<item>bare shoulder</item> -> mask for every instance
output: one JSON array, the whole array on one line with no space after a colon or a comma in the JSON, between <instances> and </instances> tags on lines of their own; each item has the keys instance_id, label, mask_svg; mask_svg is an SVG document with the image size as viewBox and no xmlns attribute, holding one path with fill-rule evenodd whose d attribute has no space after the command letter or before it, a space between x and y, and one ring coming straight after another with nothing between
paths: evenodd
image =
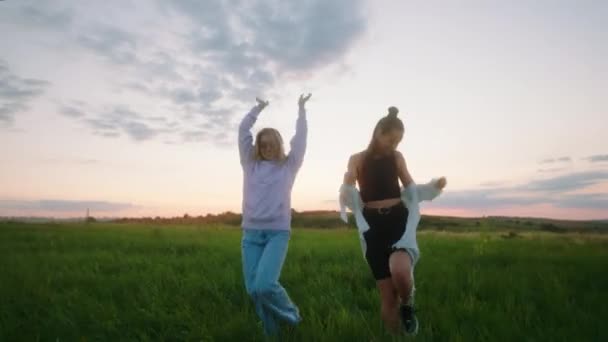
<instances>
[{"instance_id":1,"label":"bare shoulder","mask_svg":"<svg viewBox=\"0 0 608 342\"><path fill-rule=\"evenodd\" d=\"M365 153L365 151L361 151L359 152L358 152L352 155L351 158L354 160L361 160L363 157Z\"/></svg>"},{"instance_id":2,"label":"bare shoulder","mask_svg":"<svg viewBox=\"0 0 608 342\"><path fill-rule=\"evenodd\" d=\"M401 152L396 150L395 152L395 156L397 163L399 167L405 167L406 165L405 159L402 153Z\"/></svg>"},{"instance_id":3,"label":"bare shoulder","mask_svg":"<svg viewBox=\"0 0 608 342\"><path fill-rule=\"evenodd\" d=\"M355 178L357 177L359 172L358 171L360 170L365 150L354 154L350 156L348 163L348 168L347 166L348 172L350 172Z\"/></svg>"},{"instance_id":4,"label":"bare shoulder","mask_svg":"<svg viewBox=\"0 0 608 342\"><path fill-rule=\"evenodd\" d=\"M360 165L364 155L365 151L361 151L350 156L349 161L349 165L358 167Z\"/></svg>"}]
</instances>

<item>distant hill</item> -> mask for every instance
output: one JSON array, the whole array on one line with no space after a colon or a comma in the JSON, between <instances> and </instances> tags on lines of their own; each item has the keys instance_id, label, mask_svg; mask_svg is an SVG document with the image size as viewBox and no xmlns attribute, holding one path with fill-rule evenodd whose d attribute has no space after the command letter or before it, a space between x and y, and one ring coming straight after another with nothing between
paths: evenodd
<instances>
[{"instance_id":1,"label":"distant hill","mask_svg":"<svg viewBox=\"0 0 608 342\"><path fill-rule=\"evenodd\" d=\"M499 231L508 232L537 231L595 233L608 233L608 220L596 220L582 221L560 220L540 218L512 217L495 216L471 218L440 216L432 216L422 215L419 230L429 230L458 232L479 231ZM129 218L97 218L97 221L108 221L120 223L158 224L163 225L178 224L207 225L219 225L239 227L242 219L241 213L225 212L220 214L212 214L193 216L186 214L179 217L151 217ZM292 227L299 228L334 229L338 228L345 229L356 229L353 217L349 214L349 222L345 223L340 220L339 211L308 211L302 212L292 211ZM18 218L0 217L0 221L51 222L83 222L84 218L61 219L28 217L24 218Z\"/></svg>"}]
</instances>

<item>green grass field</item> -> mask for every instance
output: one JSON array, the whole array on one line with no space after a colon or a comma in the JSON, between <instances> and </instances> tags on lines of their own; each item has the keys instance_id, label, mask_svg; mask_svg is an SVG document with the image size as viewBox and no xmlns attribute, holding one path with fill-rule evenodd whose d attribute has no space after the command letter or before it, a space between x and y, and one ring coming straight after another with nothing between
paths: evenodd
<instances>
[{"instance_id":1,"label":"green grass field","mask_svg":"<svg viewBox=\"0 0 608 342\"><path fill-rule=\"evenodd\" d=\"M242 284L240 257L240 231L236 228L98 223L92 224L33 224L0 222L0 341L248 341L263 340L262 331ZM419 335L413 340L428 341L608 341L605 323L608 318L608 237L575 234L523 233L507 239L498 233L453 233L426 231L418 234L422 257L416 271L417 303L421 325ZM281 281L300 309L304 320L297 329L283 333L283 341L384 341L413 339L386 335L379 314L379 298L374 281L362 257L355 231L340 229L329 230L296 229L293 233Z\"/></svg>"}]
</instances>

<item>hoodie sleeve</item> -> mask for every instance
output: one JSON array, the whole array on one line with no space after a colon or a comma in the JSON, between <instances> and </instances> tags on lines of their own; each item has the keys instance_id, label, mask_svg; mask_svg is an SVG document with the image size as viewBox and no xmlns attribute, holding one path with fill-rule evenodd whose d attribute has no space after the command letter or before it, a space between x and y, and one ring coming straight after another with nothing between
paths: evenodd
<instances>
[{"instance_id":1,"label":"hoodie sleeve","mask_svg":"<svg viewBox=\"0 0 608 342\"><path fill-rule=\"evenodd\" d=\"M253 138L251 133L251 129L255 123L260 112L260 108L258 106L254 106L249 112L242 120L239 126L238 137L239 152L240 158L240 162L243 167L247 164L252 160L253 144Z\"/></svg>"},{"instance_id":2,"label":"hoodie sleeve","mask_svg":"<svg viewBox=\"0 0 608 342\"><path fill-rule=\"evenodd\" d=\"M296 125L296 129L295 134L290 143L290 151L289 156L287 162L289 167L295 175L296 174L302 165L307 145L307 136L308 130L306 114L306 109L300 105Z\"/></svg>"}]
</instances>

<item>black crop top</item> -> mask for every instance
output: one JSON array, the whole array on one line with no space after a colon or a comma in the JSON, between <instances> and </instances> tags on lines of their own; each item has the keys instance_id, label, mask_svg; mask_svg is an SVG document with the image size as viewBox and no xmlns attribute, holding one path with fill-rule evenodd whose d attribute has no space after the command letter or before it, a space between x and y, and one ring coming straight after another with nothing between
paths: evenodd
<instances>
[{"instance_id":1,"label":"black crop top","mask_svg":"<svg viewBox=\"0 0 608 342\"><path fill-rule=\"evenodd\" d=\"M358 179L361 197L364 202L376 201L395 198L399 198L401 193L399 183L397 162L395 152L390 154L378 157L374 156L364 156Z\"/></svg>"}]
</instances>

